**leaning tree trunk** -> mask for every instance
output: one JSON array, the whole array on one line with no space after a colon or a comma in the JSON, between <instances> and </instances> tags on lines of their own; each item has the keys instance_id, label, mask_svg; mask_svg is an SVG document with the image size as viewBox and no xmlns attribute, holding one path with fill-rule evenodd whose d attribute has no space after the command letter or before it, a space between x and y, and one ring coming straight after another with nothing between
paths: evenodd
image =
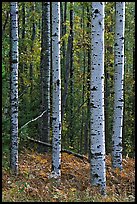
<instances>
[{"instance_id":1,"label":"leaning tree trunk","mask_svg":"<svg viewBox=\"0 0 137 204\"><path fill-rule=\"evenodd\" d=\"M49 142L50 132L50 61L50 48L51 50L50 41L50 2L42 2L42 40L41 47L42 45L41 56L41 87L42 103L41 112L42 112L46 110L48 111L43 115L41 122L41 141L45 142Z\"/></svg>"},{"instance_id":2,"label":"leaning tree trunk","mask_svg":"<svg viewBox=\"0 0 137 204\"><path fill-rule=\"evenodd\" d=\"M92 33L91 40L92 38L91 45L91 53L92 51L91 58L91 85L90 89L91 93L90 98L90 103L91 123L91 128L90 126L91 132L91 184L94 185L100 185L102 194L105 194L106 182L106 178L105 157L105 142L104 109L104 2L93 2L92 5L92 17L91 28Z\"/></svg>"},{"instance_id":3,"label":"leaning tree trunk","mask_svg":"<svg viewBox=\"0 0 137 204\"><path fill-rule=\"evenodd\" d=\"M115 69L114 88L114 113L113 124L112 147L112 164L114 168L117 168L122 169L122 137L123 117L123 91L124 71L124 38L125 18L125 2L116 2L116 14L115 33L115 43L114 47L115 51Z\"/></svg>"},{"instance_id":4,"label":"leaning tree trunk","mask_svg":"<svg viewBox=\"0 0 137 204\"><path fill-rule=\"evenodd\" d=\"M11 30L11 53L11 68L10 85L10 89L11 93L10 94L11 112L11 142L10 161L10 165L13 173L17 175L18 173L18 6L17 2L11 2L10 5L10 12Z\"/></svg>"},{"instance_id":5,"label":"leaning tree trunk","mask_svg":"<svg viewBox=\"0 0 137 204\"><path fill-rule=\"evenodd\" d=\"M52 103L52 126L53 130L52 131L53 135L52 142L52 173L53 177L57 177L61 176L61 79L60 60L60 2L52 2L52 60L53 58L52 65L52 84L53 88Z\"/></svg>"}]
</instances>

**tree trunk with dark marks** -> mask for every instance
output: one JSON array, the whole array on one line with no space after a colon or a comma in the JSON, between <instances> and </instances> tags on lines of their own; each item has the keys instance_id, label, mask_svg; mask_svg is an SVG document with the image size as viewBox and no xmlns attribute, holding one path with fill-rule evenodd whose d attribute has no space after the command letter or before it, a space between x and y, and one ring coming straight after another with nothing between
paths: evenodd
<instances>
[{"instance_id":1,"label":"tree trunk with dark marks","mask_svg":"<svg viewBox=\"0 0 137 204\"><path fill-rule=\"evenodd\" d=\"M10 164L13 174L17 175L18 173L18 6L17 2L10 2L10 16L11 30L11 34L10 38L11 42L11 64L10 83L10 95L11 113L11 140L10 159Z\"/></svg>"},{"instance_id":2,"label":"tree trunk with dark marks","mask_svg":"<svg viewBox=\"0 0 137 204\"><path fill-rule=\"evenodd\" d=\"M61 176L61 79L60 60L60 2L52 2L52 60L52 83L53 89L52 102L52 135L53 133L52 142L52 176L55 178L57 178Z\"/></svg>"},{"instance_id":3,"label":"tree trunk with dark marks","mask_svg":"<svg viewBox=\"0 0 137 204\"><path fill-rule=\"evenodd\" d=\"M124 103L123 96L123 91L124 71L124 39L125 19L125 2L116 2L116 8L115 13L116 17L115 30L115 39L114 50L115 54L114 58L115 62L114 64L115 68L114 83L114 107L113 126L112 145L112 166L115 168L119 168L121 171L122 167L122 138L123 118L123 101Z\"/></svg>"},{"instance_id":4,"label":"tree trunk with dark marks","mask_svg":"<svg viewBox=\"0 0 137 204\"><path fill-rule=\"evenodd\" d=\"M99 185L101 190L101 194L105 194L106 188L106 177L105 156L105 134L104 113L104 2L93 2L92 5L92 9L91 30L92 34L91 39L91 71L90 102L90 107L91 121L90 125L91 125L90 129L91 139L91 184L96 186Z\"/></svg>"}]
</instances>

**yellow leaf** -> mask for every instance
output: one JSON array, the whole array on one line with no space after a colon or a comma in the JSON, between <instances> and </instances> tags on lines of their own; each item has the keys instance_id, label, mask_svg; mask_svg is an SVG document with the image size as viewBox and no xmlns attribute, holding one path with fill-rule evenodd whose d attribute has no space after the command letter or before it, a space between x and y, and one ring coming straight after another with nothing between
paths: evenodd
<instances>
[{"instance_id":1,"label":"yellow leaf","mask_svg":"<svg viewBox=\"0 0 137 204\"><path fill-rule=\"evenodd\" d=\"M47 160L45 159L43 159L39 162L42 164L48 163L47 162Z\"/></svg>"},{"instance_id":2,"label":"yellow leaf","mask_svg":"<svg viewBox=\"0 0 137 204\"><path fill-rule=\"evenodd\" d=\"M46 176L44 172L42 171L40 171L39 175L43 177L45 177Z\"/></svg>"},{"instance_id":3,"label":"yellow leaf","mask_svg":"<svg viewBox=\"0 0 137 204\"><path fill-rule=\"evenodd\" d=\"M72 193L73 192L76 191L76 188L71 188Z\"/></svg>"}]
</instances>

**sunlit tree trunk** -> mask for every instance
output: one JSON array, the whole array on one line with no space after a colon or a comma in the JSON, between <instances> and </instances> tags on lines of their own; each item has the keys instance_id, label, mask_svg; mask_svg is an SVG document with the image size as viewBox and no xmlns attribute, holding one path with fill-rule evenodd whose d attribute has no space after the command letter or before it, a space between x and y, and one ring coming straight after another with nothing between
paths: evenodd
<instances>
[{"instance_id":1,"label":"sunlit tree trunk","mask_svg":"<svg viewBox=\"0 0 137 204\"><path fill-rule=\"evenodd\" d=\"M52 131L53 135L52 142L52 173L53 177L57 177L61 176L61 79L60 60L60 2L52 2L52 84L53 88L52 105Z\"/></svg>"},{"instance_id":2,"label":"sunlit tree trunk","mask_svg":"<svg viewBox=\"0 0 137 204\"><path fill-rule=\"evenodd\" d=\"M10 94L11 112L11 143L10 162L11 168L13 173L17 175L18 173L18 6L17 2L11 2L10 5L10 13L11 31L11 37L10 35L11 43L11 66L10 85L10 89L11 93Z\"/></svg>"},{"instance_id":3,"label":"sunlit tree trunk","mask_svg":"<svg viewBox=\"0 0 137 204\"><path fill-rule=\"evenodd\" d=\"M90 103L91 125L91 158L91 184L94 185L100 185L102 194L105 194L106 182L106 178L105 157L105 136L104 115L104 2L93 2L92 5L92 9L91 30L92 32L91 41L91 84L90 89L91 93L90 98Z\"/></svg>"},{"instance_id":4,"label":"sunlit tree trunk","mask_svg":"<svg viewBox=\"0 0 137 204\"><path fill-rule=\"evenodd\" d=\"M49 142L50 132L50 61L50 48L51 50L50 41L50 2L42 2L42 40L41 47L42 45L41 56L41 95L42 99L41 110L42 113L44 110L48 110L47 111L43 116L41 120L41 138L40 136L41 141L45 142Z\"/></svg>"},{"instance_id":5,"label":"sunlit tree trunk","mask_svg":"<svg viewBox=\"0 0 137 204\"><path fill-rule=\"evenodd\" d=\"M113 126L112 145L112 164L114 168L118 168L122 169L122 137L123 117L123 90L124 70L124 39L125 19L125 2L116 2L116 8L115 12L116 16L115 31L115 42L114 46L115 52L115 67L114 86L114 111Z\"/></svg>"}]
</instances>

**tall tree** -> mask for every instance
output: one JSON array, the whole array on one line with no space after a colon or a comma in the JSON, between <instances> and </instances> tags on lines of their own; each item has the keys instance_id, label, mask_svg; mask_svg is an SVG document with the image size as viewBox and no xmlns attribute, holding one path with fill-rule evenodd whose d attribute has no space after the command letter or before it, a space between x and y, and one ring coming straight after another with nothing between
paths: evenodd
<instances>
[{"instance_id":1,"label":"tall tree","mask_svg":"<svg viewBox=\"0 0 137 204\"><path fill-rule=\"evenodd\" d=\"M113 112L113 105L112 107L113 100L113 96L112 98L111 93L113 90L113 85L114 65L114 23L114 16L115 6L115 2L107 2L106 6L105 7L105 59L104 66L105 80L104 78L105 88L104 86L105 91L104 100L105 100L104 104L105 116L105 140L106 154L110 153L112 150L112 127L113 119L112 115L114 115L109 113L112 112Z\"/></svg>"},{"instance_id":2,"label":"tall tree","mask_svg":"<svg viewBox=\"0 0 137 204\"><path fill-rule=\"evenodd\" d=\"M91 27L92 31L91 42L91 83L90 91L91 91L90 98L90 102L91 124L91 175L91 184L94 185L100 185L102 194L105 194L106 182L106 178L105 157L105 145L104 112L104 2L93 2L92 5L92 12Z\"/></svg>"},{"instance_id":3,"label":"tall tree","mask_svg":"<svg viewBox=\"0 0 137 204\"><path fill-rule=\"evenodd\" d=\"M114 85L114 111L113 126L112 145L112 164L114 168L118 168L122 169L122 137L123 117L123 90L124 70L124 39L125 19L125 2L116 2L115 15L116 20L115 25L115 42L114 46L115 58L115 66Z\"/></svg>"},{"instance_id":4,"label":"tall tree","mask_svg":"<svg viewBox=\"0 0 137 204\"><path fill-rule=\"evenodd\" d=\"M30 74L29 72L30 76L30 83L31 85L30 90L30 94L31 100L32 102L32 97L33 83L33 74L34 70L33 59L34 51L33 51L35 36L36 38L36 27L34 15L32 16L32 37L31 38L32 42L31 46L32 60L30 64ZM35 13L35 2L34 1L32 5L32 9L33 15Z\"/></svg>"},{"instance_id":5,"label":"tall tree","mask_svg":"<svg viewBox=\"0 0 137 204\"><path fill-rule=\"evenodd\" d=\"M53 130L52 131L53 135L52 142L52 173L53 177L57 177L61 176L61 79L60 60L60 2L53 2L52 5L52 60L53 58L52 65L52 83L53 89L52 102L52 126Z\"/></svg>"},{"instance_id":6,"label":"tall tree","mask_svg":"<svg viewBox=\"0 0 137 204\"><path fill-rule=\"evenodd\" d=\"M18 175L18 6L17 2L11 2L10 5L10 10L11 34L10 38L11 40L11 67L10 86L10 94L11 112L11 143L10 162L11 168L14 174Z\"/></svg>"},{"instance_id":7,"label":"tall tree","mask_svg":"<svg viewBox=\"0 0 137 204\"><path fill-rule=\"evenodd\" d=\"M90 35L91 37L91 33L90 29L91 31L90 16L90 12L89 5L87 5L87 26L88 30L87 31L87 35L89 39L89 41L87 51L87 78L86 82L87 88L87 111L86 115L87 114L86 118L87 118L86 120L84 134L84 153L86 154L88 151L88 155L90 158L89 148L90 150L90 146L89 142L90 143L89 133L90 119L89 121L90 115L90 75L91 59L91 39Z\"/></svg>"},{"instance_id":8,"label":"tall tree","mask_svg":"<svg viewBox=\"0 0 137 204\"><path fill-rule=\"evenodd\" d=\"M73 108L74 110L73 106L74 90L74 64L73 66L74 62L73 45L74 31L73 29L74 25L73 27L74 22L73 24L74 18L74 2L70 2L70 7L71 5L70 10L70 31L71 41L67 43L71 43L70 58L70 143L72 147L73 143L73 127L74 129L73 124Z\"/></svg>"},{"instance_id":9,"label":"tall tree","mask_svg":"<svg viewBox=\"0 0 137 204\"><path fill-rule=\"evenodd\" d=\"M47 110L47 111L43 116L41 122L41 141L45 142L49 142L50 132L50 48L51 50L50 41L50 2L42 2L42 33L41 48L42 46L41 55L41 90L42 100L41 111Z\"/></svg>"},{"instance_id":10,"label":"tall tree","mask_svg":"<svg viewBox=\"0 0 137 204\"><path fill-rule=\"evenodd\" d=\"M63 2L60 3L61 7L61 37L63 37L66 33L66 26L67 12L67 2L64 2L64 15L63 12ZM64 39L63 38L62 47L62 52L63 56L62 65L64 69L61 71L63 72L62 75L64 76L65 71L65 67L66 61L65 63L66 59L66 44Z\"/></svg>"},{"instance_id":11,"label":"tall tree","mask_svg":"<svg viewBox=\"0 0 137 204\"><path fill-rule=\"evenodd\" d=\"M22 2L22 23L21 28L22 26L22 32L21 36L22 42L20 47L23 53L23 55L26 51L26 47L24 42L25 40L25 26L26 22L24 21L26 21L25 16L26 16L25 7L25 2ZM27 66L25 62L21 63L20 61L19 69L19 73L20 85L21 93L22 93L25 87L24 85L23 74L24 70L26 67Z\"/></svg>"}]
</instances>

